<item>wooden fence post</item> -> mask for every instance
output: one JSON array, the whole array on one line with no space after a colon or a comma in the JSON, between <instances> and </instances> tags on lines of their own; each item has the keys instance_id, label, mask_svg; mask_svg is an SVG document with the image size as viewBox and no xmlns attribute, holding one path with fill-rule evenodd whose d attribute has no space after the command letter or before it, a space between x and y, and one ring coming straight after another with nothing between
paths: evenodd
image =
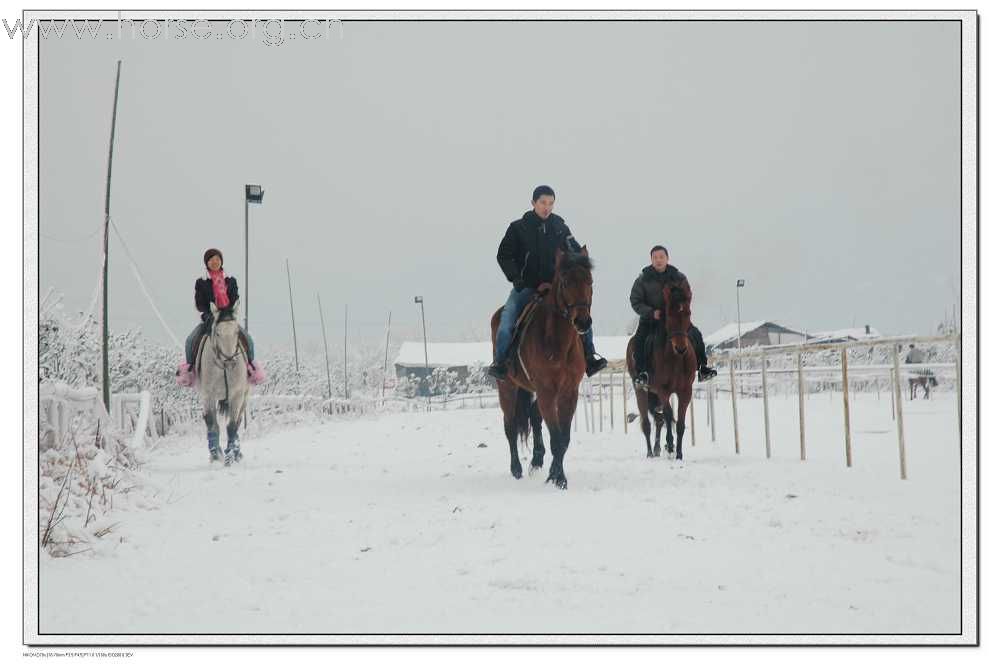
<instances>
[{"instance_id":1,"label":"wooden fence post","mask_svg":"<svg viewBox=\"0 0 1000 665\"><path fill-rule=\"evenodd\" d=\"M847 467L852 467L852 455L850 431L849 399L848 386L847 350L844 346L841 350L842 379L844 414L845 441L846 461Z\"/></svg>"},{"instance_id":2,"label":"wooden fence post","mask_svg":"<svg viewBox=\"0 0 1000 665\"><path fill-rule=\"evenodd\" d=\"M901 397L900 378L898 353L893 343L892 350L894 369L894 393L897 407L896 412L896 419L900 467L900 476L904 481L907 477L906 468L903 416Z\"/></svg>"},{"instance_id":3,"label":"wooden fence post","mask_svg":"<svg viewBox=\"0 0 1000 665\"><path fill-rule=\"evenodd\" d=\"M736 454L740 454L738 427L738 421L736 397L735 366L735 362L733 358L730 358L731 395L733 419L734 436L735 450Z\"/></svg>"},{"instance_id":4,"label":"wooden fence post","mask_svg":"<svg viewBox=\"0 0 1000 665\"><path fill-rule=\"evenodd\" d=\"M761 370L764 417L765 433L766 458L770 459L771 453L769 415L768 403L767 380L767 364L766 353L762 349L761 354L761 361L762 365Z\"/></svg>"}]
</instances>

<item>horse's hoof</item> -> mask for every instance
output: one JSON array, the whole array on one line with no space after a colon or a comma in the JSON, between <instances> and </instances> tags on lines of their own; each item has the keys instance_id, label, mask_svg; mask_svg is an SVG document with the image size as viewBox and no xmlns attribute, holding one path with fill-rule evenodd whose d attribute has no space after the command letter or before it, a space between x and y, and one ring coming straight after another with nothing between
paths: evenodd
<instances>
[{"instance_id":1,"label":"horse's hoof","mask_svg":"<svg viewBox=\"0 0 1000 665\"><path fill-rule=\"evenodd\" d=\"M511 471L512 476L516 479L521 479L522 477L522 470L519 468L512 468Z\"/></svg>"},{"instance_id":2,"label":"horse's hoof","mask_svg":"<svg viewBox=\"0 0 1000 665\"><path fill-rule=\"evenodd\" d=\"M647 451L647 458L649 458L650 459L654 457L653 453L651 451Z\"/></svg>"},{"instance_id":3,"label":"horse's hoof","mask_svg":"<svg viewBox=\"0 0 1000 665\"><path fill-rule=\"evenodd\" d=\"M563 478L556 481L556 485L559 489L564 490L568 489L568 484L567 479Z\"/></svg>"}]
</instances>

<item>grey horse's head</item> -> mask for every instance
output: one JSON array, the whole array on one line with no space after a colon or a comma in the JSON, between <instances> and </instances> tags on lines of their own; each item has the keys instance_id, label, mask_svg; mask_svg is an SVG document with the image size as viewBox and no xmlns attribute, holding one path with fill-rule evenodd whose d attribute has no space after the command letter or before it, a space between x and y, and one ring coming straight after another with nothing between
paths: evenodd
<instances>
[{"instance_id":1,"label":"grey horse's head","mask_svg":"<svg viewBox=\"0 0 1000 665\"><path fill-rule=\"evenodd\" d=\"M239 300L232 308L218 310L213 303L211 306L213 318L211 346L212 352L216 355L216 359L222 361L232 361L238 354L238 334L239 330L238 313Z\"/></svg>"}]
</instances>

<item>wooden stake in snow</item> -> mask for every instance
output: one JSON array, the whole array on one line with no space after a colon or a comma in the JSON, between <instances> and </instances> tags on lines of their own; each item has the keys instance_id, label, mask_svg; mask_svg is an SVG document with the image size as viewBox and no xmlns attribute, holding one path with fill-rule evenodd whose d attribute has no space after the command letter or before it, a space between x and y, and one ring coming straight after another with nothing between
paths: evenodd
<instances>
[{"instance_id":1,"label":"wooden stake in snow","mask_svg":"<svg viewBox=\"0 0 1000 665\"><path fill-rule=\"evenodd\" d=\"M847 350L845 346L841 351L842 379L844 412L845 446L847 467L852 467L852 454L850 432L849 397L848 388Z\"/></svg>"},{"instance_id":2,"label":"wooden stake in snow","mask_svg":"<svg viewBox=\"0 0 1000 665\"><path fill-rule=\"evenodd\" d=\"M603 418L604 414L603 403L603 379L599 376L598 380L598 384L599 422L599 431L603 432Z\"/></svg>"},{"instance_id":3,"label":"wooden stake in snow","mask_svg":"<svg viewBox=\"0 0 1000 665\"><path fill-rule=\"evenodd\" d=\"M694 397L694 394L692 394L692 398L689 404L689 418L691 434L691 446L695 447L696 443L695 432Z\"/></svg>"},{"instance_id":4,"label":"wooden stake in snow","mask_svg":"<svg viewBox=\"0 0 1000 665\"><path fill-rule=\"evenodd\" d=\"M623 394L622 398L623 404L623 421L624 434L627 434L628 425L627 400L627 396L626 379L627 371L623 370L622 377L622 390Z\"/></svg>"},{"instance_id":5,"label":"wooden stake in snow","mask_svg":"<svg viewBox=\"0 0 1000 665\"><path fill-rule=\"evenodd\" d=\"M730 362L731 396L733 417L734 438L735 448L736 455L740 453L739 445L738 424L735 377L735 360L731 357Z\"/></svg>"},{"instance_id":6,"label":"wooden stake in snow","mask_svg":"<svg viewBox=\"0 0 1000 665\"><path fill-rule=\"evenodd\" d=\"M894 344L892 350L894 369L894 383L893 390L897 407L896 412L896 420L898 441L900 468L900 476L904 481L907 477L906 472L905 449L903 417L901 401L900 374L898 353Z\"/></svg>"},{"instance_id":7,"label":"wooden stake in snow","mask_svg":"<svg viewBox=\"0 0 1000 665\"><path fill-rule=\"evenodd\" d=\"M765 352L761 350L761 367L762 389L764 414L765 436L766 456L769 460L771 456L770 430L769 419L767 380L767 361Z\"/></svg>"},{"instance_id":8,"label":"wooden stake in snow","mask_svg":"<svg viewBox=\"0 0 1000 665\"><path fill-rule=\"evenodd\" d=\"M710 426L711 428L711 439L713 443L716 442L716 433L715 412L714 407L717 390L716 387L716 383L712 381L709 388L709 401L708 406Z\"/></svg>"},{"instance_id":9,"label":"wooden stake in snow","mask_svg":"<svg viewBox=\"0 0 1000 665\"><path fill-rule=\"evenodd\" d=\"M804 461L806 459L805 446L804 406L804 387L802 359L802 353L800 348L797 353L798 385L799 419L800 441L800 459Z\"/></svg>"},{"instance_id":10,"label":"wooden stake in snow","mask_svg":"<svg viewBox=\"0 0 1000 665\"><path fill-rule=\"evenodd\" d=\"M961 370L961 337L957 336L955 341L956 347L956 359L955 363L956 381L956 388L959 437L961 441L962 425L962 383L961 379L962 375Z\"/></svg>"}]
</instances>

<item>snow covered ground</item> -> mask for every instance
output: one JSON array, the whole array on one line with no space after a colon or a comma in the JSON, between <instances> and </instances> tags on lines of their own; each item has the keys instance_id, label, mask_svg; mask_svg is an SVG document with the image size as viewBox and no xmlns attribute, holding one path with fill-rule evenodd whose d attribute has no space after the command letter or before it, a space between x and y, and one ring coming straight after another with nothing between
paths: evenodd
<instances>
[{"instance_id":1,"label":"snow covered ground","mask_svg":"<svg viewBox=\"0 0 1000 665\"><path fill-rule=\"evenodd\" d=\"M307 425L244 439L245 463L230 469L209 465L202 439L179 439L154 453L144 469L151 486L120 512L118 538L97 551L57 560L43 554L40 576L40 633L947 633L960 631L960 464L954 394L938 393L929 401L904 402L910 480L899 480L895 428L886 394L852 399L854 468L845 468L841 395L814 395L807 400L808 461L799 461L797 400L779 397L771 399L772 459L765 460L760 400L740 401L741 456L733 452L730 402L717 401L717 442L710 442L704 401L697 402L696 447L686 443L684 467L667 458L647 459L637 421L628 432L586 433L581 420L567 457L568 492L544 484L545 472L513 480L498 409L413 413Z\"/></svg>"}]
</instances>

